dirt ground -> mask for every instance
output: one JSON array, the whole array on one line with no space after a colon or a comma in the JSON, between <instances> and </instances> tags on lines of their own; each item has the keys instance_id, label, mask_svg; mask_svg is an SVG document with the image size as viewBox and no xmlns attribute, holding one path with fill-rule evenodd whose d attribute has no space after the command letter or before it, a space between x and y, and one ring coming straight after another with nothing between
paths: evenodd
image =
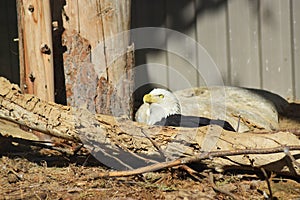
<instances>
[{"instance_id":1,"label":"dirt ground","mask_svg":"<svg viewBox=\"0 0 300 200\"><path fill-rule=\"evenodd\" d=\"M115 178L99 178L98 173L108 170L94 159L82 148L77 154L72 156L57 150L53 150L35 145L25 140L12 142L8 137L0 136L0 199L114 199L268 199L270 192L268 188L269 182L273 199L300 199L300 180L295 177L285 177L270 173L268 173L269 181L266 181L266 177L262 172L254 171L228 171L223 173L219 173L205 169L201 170L196 174L191 175L185 170L181 168L166 169L156 172L136 176ZM280 118L280 129L292 131L299 136L300 130L300 104L291 104L287 115ZM63 148L76 149L76 145L66 141L58 141L57 146Z\"/></svg>"}]
</instances>

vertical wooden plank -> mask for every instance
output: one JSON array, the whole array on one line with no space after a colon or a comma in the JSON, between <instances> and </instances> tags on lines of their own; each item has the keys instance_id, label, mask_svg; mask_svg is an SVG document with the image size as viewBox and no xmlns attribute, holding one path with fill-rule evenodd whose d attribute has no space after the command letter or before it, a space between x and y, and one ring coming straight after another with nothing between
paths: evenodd
<instances>
[{"instance_id":1,"label":"vertical wooden plank","mask_svg":"<svg viewBox=\"0 0 300 200\"><path fill-rule=\"evenodd\" d=\"M53 67L52 31L50 5L50 1L41 1L28 0L20 2L18 11L20 12L18 13L20 21L20 29L19 35L21 35L23 46L20 59L24 59L23 77L21 79L21 88L25 90L26 93L34 94L47 101L54 101L54 86Z\"/></svg>"},{"instance_id":2,"label":"vertical wooden plank","mask_svg":"<svg viewBox=\"0 0 300 200\"><path fill-rule=\"evenodd\" d=\"M292 98L293 94L291 49L291 40L290 5L290 1L272 0L266 0L260 1L261 35L261 42L262 46L261 50L262 54L262 74L263 80L262 84L263 88L271 91L277 93L286 98Z\"/></svg>"},{"instance_id":3,"label":"vertical wooden plank","mask_svg":"<svg viewBox=\"0 0 300 200\"><path fill-rule=\"evenodd\" d=\"M168 36L167 40L168 54L167 54L169 70L168 75L169 88L172 90L177 90L195 86L199 85L198 84L197 77L198 73L194 66L197 66L196 49L196 45L185 44L181 44L176 41L177 37ZM196 40L196 33L194 21L195 21L195 1L169 0L168 0L166 5L167 9L167 27L173 30L178 31L186 35L186 37L190 37ZM176 55L169 51L169 49L181 49L185 50L184 55ZM187 57L188 61L183 58L183 57ZM187 62L190 61L191 63Z\"/></svg>"},{"instance_id":4,"label":"vertical wooden plank","mask_svg":"<svg viewBox=\"0 0 300 200\"><path fill-rule=\"evenodd\" d=\"M97 46L99 42L102 42L104 35L103 37L104 32L102 27L103 27L102 17L105 16L110 13L113 8L113 7L109 6L107 7L101 4L105 1L82 1L78 0L78 15L76 16L78 23L76 25L81 36L85 38L88 38L91 45L92 49L96 47L96 44ZM97 27L99 28L94 28Z\"/></svg>"},{"instance_id":5,"label":"vertical wooden plank","mask_svg":"<svg viewBox=\"0 0 300 200\"><path fill-rule=\"evenodd\" d=\"M80 1L67 1L64 9L65 13L65 17L63 19L64 28L69 32L76 31L74 32L79 33L82 38L87 39L90 45L92 50L91 57L91 62L96 65L97 73L105 73L106 67L104 52L104 48L101 48L101 44L98 43L103 43L104 34L103 29L103 25L102 16L107 14L112 8L104 8L107 10L101 10L101 6L102 2L100 0L88 1L82 0Z\"/></svg>"},{"instance_id":6,"label":"vertical wooden plank","mask_svg":"<svg viewBox=\"0 0 300 200\"><path fill-rule=\"evenodd\" d=\"M103 43L104 39L102 16L103 14L99 5L102 2L95 0L91 1L87 0L67 0L62 15L64 31L62 35L63 44L68 50L63 54L64 70L65 75L67 104L73 106L86 108L92 112L96 112L95 98L96 94L97 81L97 77L101 77L102 73L106 78L106 62L104 50L99 43Z\"/></svg>"},{"instance_id":7,"label":"vertical wooden plank","mask_svg":"<svg viewBox=\"0 0 300 200\"><path fill-rule=\"evenodd\" d=\"M64 7L62 11L62 16L64 28L70 30L68 29L74 30L78 32L80 31L79 20L79 9L78 0L74 0L72 1L66 1L66 5ZM88 16L82 16L84 18Z\"/></svg>"},{"instance_id":8,"label":"vertical wooden plank","mask_svg":"<svg viewBox=\"0 0 300 200\"><path fill-rule=\"evenodd\" d=\"M300 1L298 0L292 0L292 24L291 22L293 33L292 43L293 45L293 49L294 69L294 77L295 98L298 100L300 100L300 11L299 13L300 6Z\"/></svg>"},{"instance_id":9,"label":"vertical wooden plank","mask_svg":"<svg viewBox=\"0 0 300 200\"><path fill-rule=\"evenodd\" d=\"M136 61L135 66L137 67L135 71L137 73L136 76L135 83L137 88L142 86L146 84L150 84L149 88L150 87L156 87L152 84L159 84L168 87L167 74L167 67L163 67L167 65L167 57L166 52L161 49L166 49L166 36L162 36L157 39L161 45L156 49L143 49L135 51L135 57ZM152 0L151 3L147 0L134 0L132 8L133 12L132 21L132 28L153 27L165 27L166 9L166 4L165 0ZM145 91L141 91L143 93L136 96L143 96Z\"/></svg>"},{"instance_id":10,"label":"vertical wooden plank","mask_svg":"<svg viewBox=\"0 0 300 200\"><path fill-rule=\"evenodd\" d=\"M22 1L16 1L17 16L18 30L18 39L19 59L19 64L20 82L20 89L25 92L25 88L27 88L26 84L25 83L25 67L24 50L23 33L23 5Z\"/></svg>"},{"instance_id":11,"label":"vertical wooden plank","mask_svg":"<svg viewBox=\"0 0 300 200\"><path fill-rule=\"evenodd\" d=\"M111 0L79 0L81 1L66 0L64 23L65 30L62 37L67 50L64 54L64 63L66 80L67 100L69 105L88 108L92 112L118 116L123 115L127 115L131 117L132 111L132 73L131 69L133 64L133 60L132 55L133 51L132 46L129 46L129 34L119 34L129 29L130 21L130 0L123 1Z\"/></svg>"},{"instance_id":12,"label":"vertical wooden plank","mask_svg":"<svg viewBox=\"0 0 300 200\"><path fill-rule=\"evenodd\" d=\"M258 20L259 16L258 9L258 1L256 0L248 1L250 0L232 0L228 2L228 9L229 31L230 62L231 70L231 85L258 88L261 86L260 73L259 46L259 39Z\"/></svg>"},{"instance_id":13,"label":"vertical wooden plank","mask_svg":"<svg viewBox=\"0 0 300 200\"><path fill-rule=\"evenodd\" d=\"M98 82L102 82L101 78L105 77L108 88L97 87L97 97L95 101L98 102L98 107L97 113L102 113L101 108L106 107L110 111L107 113L116 116L127 115L128 117L132 117L132 110L133 76L132 72L133 62L132 58L133 50L129 43L129 34L123 34L116 38L114 38L116 35L125 31L129 30L130 26L131 0L125 0L121 1L117 0L101 0L99 6L102 15L104 43L104 50L106 62L106 77L102 76ZM101 100L101 96L105 98L106 101Z\"/></svg>"},{"instance_id":14,"label":"vertical wooden plank","mask_svg":"<svg viewBox=\"0 0 300 200\"><path fill-rule=\"evenodd\" d=\"M229 84L228 71L227 42L226 10L226 2L218 7L216 5L212 8L202 3L206 3L200 0L196 0L196 8L205 8L198 11L197 16L196 26L197 34L197 39L200 45L204 47L212 58L216 64L222 76L224 84ZM201 77L197 80L199 81L199 85L204 86L206 82ZM203 64L200 57L198 61L200 74L201 72L201 68ZM206 2L208 4L212 2ZM199 48L198 51L202 51Z\"/></svg>"}]
</instances>

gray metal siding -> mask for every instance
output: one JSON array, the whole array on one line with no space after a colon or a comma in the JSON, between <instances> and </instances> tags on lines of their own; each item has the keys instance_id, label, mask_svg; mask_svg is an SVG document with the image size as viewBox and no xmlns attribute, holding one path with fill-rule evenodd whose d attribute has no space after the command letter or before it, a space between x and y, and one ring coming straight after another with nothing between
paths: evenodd
<instances>
[{"instance_id":1,"label":"gray metal siding","mask_svg":"<svg viewBox=\"0 0 300 200\"><path fill-rule=\"evenodd\" d=\"M300 14L299 10L300 6L300 1L298 0L293 0L291 3L291 8L292 16L291 14L292 20L291 18L292 36L292 42L291 40L292 46L292 53L293 60L292 58L293 64L293 86L294 86L293 90L297 99L300 99Z\"/></svg>"},{"instance_id":2,"label":"gray metal siding","mask_svg":"<svg viewBox=\"0 0 300 200\"><path fill-rule=\"evenodd\" d=\"M288 99L300 99L300 55L299 51L300 33L300 0L217 0L213 1L205 0L162 0L158 1L144 0L133 0L133 15L132 19L133 27L153 26L164 27L179 31L196 40L205 48L216 63L222 76L225 85L265 89L278 94ZM147 73L145 73L150 82L162 83L173 90L182 89L188 86L205 86L205 80L199 76L193 67L182 58L169 52L146 50L141 53L136 53L137 65L148 63ZM190 46L187 55L196 65L201 65L201 59L197 57L197 46ZM165 68L163 72L152 66L151 63L158 63L171 67ZM183 48L172 42L167 37L166 42L167 50L171 47ZM188 80L189 84L180 83L178 76L183 76L184 80ZM142 79L145 77L137 77Z\"/></svg>"}]
</instances>

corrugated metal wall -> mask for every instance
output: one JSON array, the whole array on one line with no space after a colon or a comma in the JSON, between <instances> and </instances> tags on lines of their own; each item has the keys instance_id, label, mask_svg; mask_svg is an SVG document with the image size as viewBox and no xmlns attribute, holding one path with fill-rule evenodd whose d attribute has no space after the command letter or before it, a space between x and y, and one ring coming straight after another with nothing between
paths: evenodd
<instances>
[{"instance_id":1,"label":"corrugated metal wall","mask_svg":"<svg viewBox=\"0 0 300 200\"><path fill-rule=\"evenodd\" d=\"M179 31L198 41L208 52L217 64L225 85L248 87L265 89L278 94L287 99L300 99L300 54L299 50L300 34L300 0L132 0L132 28L139 27L164 27ZM178 73L189 81L190 86L201 86L206 84L192 66L183 59L167 51L143 49L136 52L136 66L148 63L147 72L137 74L139 79L146 79L150 82L166 86L173 90L182 89L188 85L178 80ZM200 66L202 61L196 56L197 48L192 46L188 56ZM173 68L158 68L150 63L159 63ZM165 45L167 49L171 45L166 37Z\"/></svg>"}]
</instances>

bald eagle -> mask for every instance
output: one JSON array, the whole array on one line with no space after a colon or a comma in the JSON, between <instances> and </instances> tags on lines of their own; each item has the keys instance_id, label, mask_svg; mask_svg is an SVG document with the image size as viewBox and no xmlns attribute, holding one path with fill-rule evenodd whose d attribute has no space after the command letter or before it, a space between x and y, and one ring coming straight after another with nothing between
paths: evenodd
<instances>
[{"instance_id":1,"label":"bald eagle","mask_svg":"<svg viewBox=\"0 0 300 200\"><path fill-rule=\"evenodd\" d=\"M175 95L169 91L164 89L157 88L152 90L149 94L146 94L143 98L143 103L136 113L135 117L136 121L148 124L149 125L175 126L188 127L196 127L205 126L211 124L219 125L220 126L227 130L236 131L227 121L210 119L204 117L188 116L181 115L181 110L179 102Z\"/></svg>"}]
</instances>

